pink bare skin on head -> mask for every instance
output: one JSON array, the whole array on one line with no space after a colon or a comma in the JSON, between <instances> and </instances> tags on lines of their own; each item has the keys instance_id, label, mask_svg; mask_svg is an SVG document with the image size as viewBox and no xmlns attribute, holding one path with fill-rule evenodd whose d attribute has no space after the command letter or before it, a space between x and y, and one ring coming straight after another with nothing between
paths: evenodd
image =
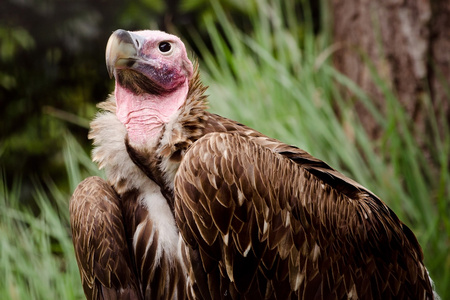
<instances>
[{"instance_id":1,"label":"pink bare skin on head","mask_svg":"<svg viewBox=\"0 0 450 300\"><path fill-rule=\"evenodd\" d=\"M158 96L146 94L140 95L133 95L130 91L119 86L116 86L115 94L117 106L116 114L119 120L124 124L127 129L129 138L132 143L138 144L142 144L146 141L152 140L158 137L163 125L169 121L171 116L178 110L185 101L188 90L188 84L187 80L184 84L167 96Z\"/></svg>"},{"instance_id":2,"label":"pink bare skin on head","mask_svg":"<svg viewBox=\"0 0 450 300\"><path fill-rule=\"evenodd\" d=\"M126 127L130 142L134 144L145 144L159 137L162 128L178 110L186 99L188 91L188 84L193 72L192 64L188 59L185 47L178 37L159 31L146 30L135 32L116 31L111 37L108 43L106 56L108 67L113 66L116 80L115 96L117 108L116 113L117 117Z\"/></svg>"}]
</instances>

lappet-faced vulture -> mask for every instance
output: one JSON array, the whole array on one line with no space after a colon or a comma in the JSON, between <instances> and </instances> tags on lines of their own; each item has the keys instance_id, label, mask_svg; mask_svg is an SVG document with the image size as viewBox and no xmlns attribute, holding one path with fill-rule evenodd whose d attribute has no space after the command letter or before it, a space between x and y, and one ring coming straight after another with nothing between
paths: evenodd
<instances>
[{"instance_id":1,"label":"lappet-faced vulture","mask_svg":"<svg viewBox=\"0 0 450 300\"><path fill-rule=\"evenodd\" d=\"M432 284L423 262L422 250L413 233L375 194L299 148L282 143L241 124L207 111L206 87L200 82L198 69L187 57L185 46L178 37L158 31L130 32L117 29L110 38L106 50L106 63L111 76L115 77L115 92L99 106L101 110L91 125L90 137L94 143L93 159L106 173L107 181L97 177L90 177L81 182L71 198L70 209L74 247L85 294L88 299L389 299L434 299Z\"/></svg>"}]
</instances>

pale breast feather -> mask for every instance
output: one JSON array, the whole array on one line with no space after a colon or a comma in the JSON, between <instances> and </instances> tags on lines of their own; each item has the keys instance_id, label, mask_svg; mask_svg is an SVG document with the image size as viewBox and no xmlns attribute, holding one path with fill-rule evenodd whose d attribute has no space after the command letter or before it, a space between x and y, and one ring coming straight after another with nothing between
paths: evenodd
<instances>
[{"instance_id":1,"label":"pale breast feather","mask_svg":"<svg viewBox=\"0 0 450 300\"><path fill-rule=\"evenodd\" d=\"M91 254L94 248L101 253L117 256L111 262L119 262L127 258L128 263L117 270L106 265L102 270L86 264L80 265L80 270L85 270L85 282L91 282L98 277L128 276L125 267L135 275L134 289L137 295L135 299L153 298L164 299L182 299L187 297L186 268L179 252L179 236L172 211L168 202L161 192L161 188L133 161L133 149L128 146L126 130L114 114L115 109L114 98L101 104L104 111L100 112L92 123L89 137L94 140L93 158L106 173L109 183L100 179L86 181L90 184L80 184L73 196L71 216L75 217L86 218L84 215L96 214L89 223L72 221L74 237L86 232L85 226L91 224L92 230L87 231L91 235L83 237L87 240L91 240L89 249L78 250L77 255L81 258L90 258L98 264L104 263L104 258ZM97 295L106 287L116 288L121 285L100 281L97 285L91 284L85 285L86 295ZM121 223L113 226L122 229L112 234L112 230L101 229L104 222L110 224L110 219ZM113 200L115 208L105 208L106 214L100 209ZM76 249L82 246L79 237L73 240ZM106 248L108 241L117 248L109 252ZM84 205L89 208L89 214L84 211L80 211ZM154 149L153 145L148 145L148 149ZM116 196L104 196L100 193ZM83 193L90 196L83 198ZM100 180L102 184L95 184ZM106 299L115 299L106 296ZM91 236L98 233L102 235Z\"/></svg>"}]
</instances>

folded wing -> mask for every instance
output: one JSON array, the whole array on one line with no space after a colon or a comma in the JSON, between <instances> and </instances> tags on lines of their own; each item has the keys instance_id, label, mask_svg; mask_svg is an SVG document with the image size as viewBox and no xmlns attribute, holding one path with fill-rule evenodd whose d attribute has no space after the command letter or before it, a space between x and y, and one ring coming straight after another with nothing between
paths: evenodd
<instances>
[{"instance_id":1,"label":"folded wing","mask_svg":"<svg viewBox=\"0 0 450 300\"><path fill-rule=\"evenodd\" d=\"M83 287L87 299L143 299L140 293L138 282L133 271L125 233L119 199L115 192L108 183L98 177L89 177L79 184L70 201L70 213L74 247Z\"/></svg>"},{"instance_id":2,"label":"folded wing","mask_svg":"<svg viewBox=\"0 0 450 300\"><path fill-rule=\"evenodd\" d=\"M192 267L191 275L194 289L199 297L206 299L236 298L259 299L267 298L288 299L355 299L368 297L372 299L431 299L432 295L430 283L422 261L422 252L414 236L410 231L381 200L364 188L303 151L272 140L233 133L210 133L198 140L188 151L182 162L175 178L175 213L178 225L187 245L187 251Z\"/></svg>"}]
</instances>

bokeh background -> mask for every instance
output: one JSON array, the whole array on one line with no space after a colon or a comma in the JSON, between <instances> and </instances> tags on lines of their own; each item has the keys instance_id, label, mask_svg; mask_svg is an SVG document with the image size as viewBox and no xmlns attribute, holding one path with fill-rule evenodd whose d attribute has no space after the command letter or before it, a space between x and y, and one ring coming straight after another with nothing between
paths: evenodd
<instances>
[{"instance_id":1,"label":"bokeh background","mask_svg":"<svg viewBox=\"0 0 450 300\"><path fill-rule=\"evenodd\" d=\"M449 172L450 140L450 5L447 0L382 1L375 3L358 0L339 1L273 0L150 0L128 1L2 0L0 6L0 279L0 294L7 299L79 299L83 296L70 238L68 200L77 183L89 175L103 175L90 160L91 143L87 138L90 121L96 113L95 104L104 100L114 87L105 67L104 52L108 37L116 29L161 29L181 36L188 46L190 57L199 61L203 79L209 86L211 110L237 120L278 139L301 147L368 187L381 197L416 234L424 250L425 261L443 299L450 297L450 176Z\"/></svg>"}]
</instances>

